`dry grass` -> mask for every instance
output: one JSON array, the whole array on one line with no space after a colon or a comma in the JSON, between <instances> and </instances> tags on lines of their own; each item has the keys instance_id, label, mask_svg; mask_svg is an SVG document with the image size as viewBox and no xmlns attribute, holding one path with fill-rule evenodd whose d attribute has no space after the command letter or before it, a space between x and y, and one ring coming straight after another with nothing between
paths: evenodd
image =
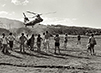
<instances>
[{"instance_id":1,"label":"dry grass","mask_svg":"<svg viewBox=\"0 0 101 73\"><path fill-rule=\"evenodd\" d=\"M86 52L86 46L88 38L89 37L83 37L81 40L82 43L78 45L76 44L77 42L77 38L75 37L69 37L69 39L67 49L64 48L63 39L64 39L62 35L61 38L61 47L60 45L61 50L61 54L54 54L54 42L53 37L51 38L50 43L50 47L49 51L51 52L46 53L44 52L45 48L44 50L43 48L41 53L39 53L35 51L30 51L30 50L26 48L26 53L21 53L19 52L19 48L15 48L20 46L17 44L14 45L15 49L15 51L9 51L12 53L9 55L5 55L1 53L0 54L0 73L101 73L101 54L100 49L101 51L100 46L101 48L100 41L101 43L101 38L98 37L96 38L97 42L97 46L95 46L95 50L96 54L95 56L88 55L90 54ZM36 48L35 49L36 51Z\"/></svg>"}]
</instances>

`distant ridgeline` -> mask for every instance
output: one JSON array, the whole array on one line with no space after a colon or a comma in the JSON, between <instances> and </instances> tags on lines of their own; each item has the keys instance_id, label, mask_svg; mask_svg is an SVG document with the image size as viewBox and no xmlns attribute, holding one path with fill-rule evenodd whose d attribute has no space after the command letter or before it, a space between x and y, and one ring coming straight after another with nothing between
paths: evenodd
<instances>
[{"instance_id":1,"label":"distant ridgeline","mask_svg":"<svg viewBox=\"0 0 101 73\"><path fill-rule=\"evenodd\" d=\"M0 36L3 32L7 34L10 32L10 31L14 33L15 35L19 35L23 32L27 34L32 34L32 33L36 34L40 34L41 32L41 34L46 31L47 31L51 32L49 33L53 35L56 34L65 34L66 33L70 35L79 35L77 34L84 35L91 35L89 34L94 33L96 35L101 35L101 29L88 28L82 27L73 27L58 25L46 25L48 26L44 25L37 25L37 27L32 28L26 27L28 28L24 27L18 28L14 29L16 28L12 29L8 30L9 29L0 28Z\"/></svg>"},{"instance_id":2,"label":"distant ridgeline","mask_svg":"<svg viewBox=\"0 0 101 73\"><path fill-rule=\"evenodd\" d=\"M42 33L46 31L47 31L51 32L49 33L53 35L58 33L59 34L65 34L66 33L70 35L79 35L77 34L84 35L91 35L89 34L94 33L96 35L101 35L101 29L88 28L84 27L72 27L68 26L56 25L46 25L48 26L44 25L37 25L33 28L25 28L25 27L17 29L16 32L16 34L20 34L21 32L25 32L26 34L30 34L35 33L33 34L38 34Z\"/></svg>"},{"instance_id":3,"label":"distant ridgeline","mask_svg":"<svg viewBox=\"0 0 101 73\"><path fill-rule=\"evenodd\" d=\"M94 33L96 35L101 35L101 29L97 29L93 28L82 27L70 26L56 25L50 25L52 26L48 26L48 30L51 31L52 34L57 34L55 33L63 34L68 33L66 34L73 35L78 35L76 34L84 35L88 35L92 33Z\"/></svg>"},{"instance_id":4,"label":"distant ridgeline","mask_svg":"<svg viewBox=\"0 0 101 73\"><path fill-rule=\"evenodd\" d=\"M0 34L1 36L3 32L4 33L7 35L9 35L10 31L6 29L2 28L0 28Z\"/></svg>"},{"instance_id":5,"label":"distant ridgeline","mask_svg":"<svg viewBox=\"0 0 101 73\"><path fill-rule=\"evenodd\" d=\"M18 35L22 33L23 32L27 34L32 34L32 33L36 34L40 34L41 32L41 34L46 31L49 31L51 35L52 34L53 35L54 34L58 34L56 33L61 34L65 34L66 33L70 35L78 35L76 34L84 35L88 35L92 33L96 34L97 35L101 35L101 29L90 28L84 27L69 26L59 25L45 25L39 24L41 25L36 24L33 28L31 27L24 27L24 26L23 22L17 20L13 20L5 18L0 18L0 36L3 32L7 34L11 31L12 32L16 35Z\"/></svg>"}]
</instances>

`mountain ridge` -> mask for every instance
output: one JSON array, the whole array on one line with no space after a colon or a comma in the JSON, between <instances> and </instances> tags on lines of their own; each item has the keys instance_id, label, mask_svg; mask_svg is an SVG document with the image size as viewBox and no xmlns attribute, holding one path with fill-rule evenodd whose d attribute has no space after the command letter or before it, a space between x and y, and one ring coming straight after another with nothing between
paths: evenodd
<instances>
[{"instance_id":1,"label":"mountain ridge","mask_svg":"<svg viewBox=\"0 0 101 73\"><path fill-rule=\"evenodd\" d=\"M6 18L0 18L0 27L10 31L14 33L19 34L23 32L27 34L32 34L33 33L37 34L42 33L46 31L48 31L52 34L58 34L56 33L60 34L64 34L67 33L71 35L72 33L73 35L80 34L85 35L87 33L101 34L101 29L86 27L82 27L72 26L58 25L47 25L39 24L41 25L38 24L34 25L33 29L32 27L25 27L23 23L23 22L16 20L14 20Z\"/></svg>"},{"instance_id":2,"label":"mountain ridge","mask_svg":"<svg viewBox=\"0 0 101 73\"><path fill-rule=\"evenodd\" d=\"M0 18L0 27L7 29L17 28L24 27L24 26L23 22L16 20L14 20L6 18Z\"/></svg>"}]
</instances>

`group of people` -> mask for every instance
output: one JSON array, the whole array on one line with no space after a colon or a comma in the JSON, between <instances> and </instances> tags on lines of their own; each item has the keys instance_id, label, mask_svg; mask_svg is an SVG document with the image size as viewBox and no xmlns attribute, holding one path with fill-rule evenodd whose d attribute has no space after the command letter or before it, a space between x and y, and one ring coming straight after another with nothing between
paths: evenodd
<instances>
[{"instance_id":1,"label":"group of people","mask_svg":"<svg viewBox=\"0 0 101 73\"><path fill-rule=\"evenodd\" d=\"M24 52L22 53L27 52L25 50L25 46L28 48L30 48L30 50L34 51L34 46L36 43L37 47L37 51L40 52L41 50L41 46L43 42L43 47L46 51L47 52L48 52L50 47L49 44L50 39L49 41L50 35L47 30L44 34L43 32L43 36L42 38L40 34L37 35L37 39L36 40L38 41L35 42L35 37L33 33L29 39L28 35L27 34L26 37L24 33L21 33L21 35L18 40L16 39L12 33L9 33L9 36L6 36L5 33L2 34L2 38L0 38L0 46L2 49L2 53L6 54L10 54L10 52L8 50L8 45L9 47L12 51L14 50L13 46L15 41L16 42L20 44L19 49L20 47L20 52ZM56 48L58 48L60 54L60 52L59 43L60 39L58 35L57 34L55 38L54 36L55 44L55 54L56 52Z\"/></svg>"},{"instance_id":2,"label":"group of people","mask_svg":"<svg viewBox=\"0 0 101 73\"><path fill-rule=\"evenodd\" d=\"M95 55L94 46L97 44L95 39L94 34L91 34L88 40L87 47L87 52L90 52L91 55ZM81 36L79 35L76 37L78 38L77 45L80 44L81 44Z\"/></svg>"},{"instance_id":3,"label":"group of people","mask_svg":"<svg viewBox=\"0 0 101 73\"><path fill-rule=\"evenodd\" d=\"M9 45L10 49L13 50L13 42L15 39L13 35L12 34L11 32L7 38L6 36L3 32L2 37L0 40L0 48L2 48L2 52L6 54L10 54L7 47L9 43Z\"/></svg>"},{"instance_id":4,"label":"group of people","mask_svg":"<svg viewBox=\"0 0 101 73\"><path fill-rule=\"evenodd\" d=\"M43 50L44 48L46 52L48 52L50 48L49 44L50 40L50 34L49 34L47 30L45 33L44 32L42 38L40 34L37 35L36 43L35 41L35 37L33 33L29 39L28 35L24 36L26 35L23 33L21 33L21 37L20 35L19 40L15 40L17 39L12 35L14 34L10 33L9 34L8 38L3 32L2 37L0 40L0 47L2 43L2 52L6 54L9 54L9 52L7 48L9 44L9 48L12 50L14 50L13 47L14 42L16 42L20 44L20 48L19 46L20 50L20 52L24 52L22 53L26 52L25 49L25 45L27 48L31 48L29 49L33 51L36 50L34 48L35 42L37 46L37 51L40 52L41 50L41 46L43 42ZM90 52L92 56L94 53L94 46L96 45L96 41L94 37L94 35L93 33L89 39L88 45L87 48L87 52L91 51ZM54 42L55 47L54 52L56 55L57 51L58 50L59 55L61 53L60 50L60 38L59 34L56 34L54 38L55 44ZM64 48L67 48L68 36L68 34L65 34L64 41ZM80 42L81 39L81 37L79 34L77 37L78 39L77 44L81 44L81 40Z\"/></svg>"},{"instance_id":5,"label":"group of people","mask_svg":"<svg viewBox=\"0 0 101 73\"><path fill-rule=\"evenodd\" d=\"M95 39L94 34L91 34L91 35L88 40L87 51L88 53L89 51L91 55L95 55L94 47L97 43Z\"/></svg>"}]
</instances>

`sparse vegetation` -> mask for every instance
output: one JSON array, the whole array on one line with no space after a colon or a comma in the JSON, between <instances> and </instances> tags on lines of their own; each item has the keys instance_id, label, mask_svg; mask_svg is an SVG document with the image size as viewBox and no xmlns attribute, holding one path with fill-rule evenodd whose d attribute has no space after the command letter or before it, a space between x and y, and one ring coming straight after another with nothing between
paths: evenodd
<instances>
[{"instance_id":1,"label":"sparse vegetation","mask_svg":"<svg viewBox=\"0 0 101 73\"><path fill-rule=\"evenodd\" d=\"M95 47L96 55L94 56L89 55L86 51L87 50L86 46L88 41L88 37L83 36L81 40L81 45L77 45L77 39L75 35L80 34L83 35L90 35L88 34L93 33L97 35L101 35L101 29L88 28L82 27L72 27L60 25L35 25L34 28L28 27L23 27L8 29L0 28L0 36L3 32L6 33L8 35L10 31L13 32L14 35L17 35L14 37L18 37L23 32L30 35L31 34L33 33L36 34L45 32L47 30L53 35L59 33L57 34L62 34L66 33L70 35L74 35L75 36L69 36L68 39L67 49L64 48L64 38L65 37L61 36L60 46L61 52L60 56L59 54L54 54L54 37L51 37L50 44L50 52L48 53L44 53L45 49L44 48L43 50L41 46L42 51L43 52L39 53L35 51L30 51L29 48L25 47L26 51L26 53L20 53L19 50L19 43L14 42L14 50L9 52L12 54L8 55L5 55L1 53L0 54L0 72L2 71L4 73L10 72L11 73L20 73L24 72L25 73L34 72L39 73L37 72L46 73L50 72L53 73L79 73L77 72L84 73L96 73L97 71L101 72L101 64L100 66L101 59L100 61L101 55L100 50L101 45L100 44L101 40L100 36L96 36L97 44ZM35 50L37 49L35 44Z\"/></svg>"},{"instance_id":2,"label":"sparse vegetation","mask_svg":"<svg viewBox=\"0 0 101 73\"><path fill-rule=\"evenodd\" d=\"M8 35L10 31L6 29L2 28L0 28L0 34L1 36L3 32L4 33Z\"/></svg>"},{"instance_id":3,"label":"sparse vegetation","mask_svg":"<svg viewBox=\"0 0 101 73\"><path fill-rule=\"evenodd\" d=\"M94 33L96 35L101 35L101 29L90 28L82 27L74 27L70 26L72 27L67 26L57 25L50 25L52 26L48 26L48 30L53 34L59 33L60 34L65 34L66 33L70 35L77 35L78 34L83 35L87 35L91 33Z\"/></svg>"},{"instance_id":4,"label":"sparse vegetation","mask_svg":"<svg viewBox=\"0 0 101 73\"><path fill-rule=\"evenodd\" d=\"M29 33L27 32L31 33L35 33L36 34L45 32L47 30L51 33L49 34L54 34L59 33L57 34L62 34L66 33L70 35L75 35L79 34L84 35L90 35L88 34L93 33L97 35L101 35L101 29L90 28L84 27L69 26L59 25L53 25L55 24L49 25L45 25L39 24L41 25L36 24L33 28L31 27L29 27L25 28L23 23L19 21L7 19L8 18L4 19L6 18L0 18L0 26L5 26L7 27L4 29L9 29L10 31L15 33L16 34L17 33L18 34L24 31L25 33Z\"/></svg>"}]
</instances>

